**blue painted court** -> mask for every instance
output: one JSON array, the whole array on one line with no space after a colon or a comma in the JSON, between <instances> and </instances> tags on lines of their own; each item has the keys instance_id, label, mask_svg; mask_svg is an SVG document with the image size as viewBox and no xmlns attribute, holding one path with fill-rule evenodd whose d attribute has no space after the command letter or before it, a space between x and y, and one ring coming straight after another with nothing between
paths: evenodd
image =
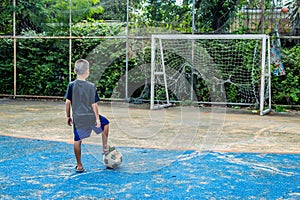
<instances>
[{"instance_id":1,"label":"blue painted court","mask_svg":"<svg viewBox=\"0 0 300 200\"><path fill-rule=\"evenodd\" d=\"M87 145L83 146L83 161L86 171L81 174L76 174L74 170L75 159L73 153L73 145L67 143L0 136L1 147L0 174L0 184L1 190L0 199L300 199L300 154L269 154L247 153L228 153L160 150L139 148L117 147L123 153L124 161L121 168L115 170L109 170L104 167L101 160L101 155L98 151L99 146Z\"/></svg>"}]
</instances>

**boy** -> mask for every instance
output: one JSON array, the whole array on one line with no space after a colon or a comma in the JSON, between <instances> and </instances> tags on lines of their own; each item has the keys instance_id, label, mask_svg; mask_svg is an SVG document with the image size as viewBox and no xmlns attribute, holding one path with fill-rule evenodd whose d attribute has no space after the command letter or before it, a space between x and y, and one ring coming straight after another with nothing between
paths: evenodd
<instances>
[{"instance_id":1,"label":"boy","mask_svg":"<svg viewBox=\"0 0 300 200\"><path fill-rule=\"evenodd\" d=\"M77 164L76 167L76 172L80 173L84 171L84 168L81 161L81 144L83 139L89 137L93 129L97 135L103 132L102 137L103 153L109 152L108 139L109 125L109 121L103 116L99 115L98 110L98 106L97 102L100 100L98 95L94 84L85 80L89 75L89 62L84 59L78 59L75 63L74 73L78 75L75 81L69 83L67 91L65 98L66 98L65 107L66 105L67 124L71 127L73 123L74 141L74 152L76 159ZM70 114L72 106L73 121Z\"/></svg>"}]
</instances>

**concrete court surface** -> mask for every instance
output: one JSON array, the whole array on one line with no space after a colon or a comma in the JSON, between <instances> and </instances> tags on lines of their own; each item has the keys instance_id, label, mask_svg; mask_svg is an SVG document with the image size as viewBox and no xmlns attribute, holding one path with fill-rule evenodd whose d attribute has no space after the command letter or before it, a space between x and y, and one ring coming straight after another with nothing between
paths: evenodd
<instances>
[{"instance_id":1,"label":"concrete court surface","mask_svg":"<svg viewBox=\"0 0 300 200\"><path fill-rule=\"evenodd\" d=\"M110 143L114 145L122 152L124 160L120 168L113 170L109 170L104 167L101 160L101 138L94 134L83 143L83 161L86 171L81 174L76 174L74 170L75 164L72 142L72 128L66 125L64 109L64 102L7 100L3 98L0 102L0 139L1 143L0 170L0 199L300 199L300 122L300 117L298 113L283 114L275 113L265 116L260 116L248 111L240 111L222 108L206 108L178 107L154 111L150 111L147 107L130 105L123 103L107 103L99 105L100 113L110 119Z\"/></svg>"}]
</instances>

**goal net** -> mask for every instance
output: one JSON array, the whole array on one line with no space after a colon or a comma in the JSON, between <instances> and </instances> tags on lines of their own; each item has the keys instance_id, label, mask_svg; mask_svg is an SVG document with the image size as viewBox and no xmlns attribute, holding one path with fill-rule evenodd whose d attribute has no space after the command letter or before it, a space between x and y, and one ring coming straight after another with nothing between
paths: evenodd
<instances>
[{"instance_id":1,"label":"goal net","mask_svg":"<svg viewBox=\"0 0 300 200\"><path fill-rule=\"evenodd\" d=\"M259 108L261 115L265 114L271 110L271 103L270 86L271 82L270 67L270 43L268 35L259 34L255 35L251 34L247 35L201 35L168 34L164 35L152 35L151 48L151 91L150 108L155 109L172 105L173 104L204 104L241 105L254 106Z\"/></svg>"}]
</instances>

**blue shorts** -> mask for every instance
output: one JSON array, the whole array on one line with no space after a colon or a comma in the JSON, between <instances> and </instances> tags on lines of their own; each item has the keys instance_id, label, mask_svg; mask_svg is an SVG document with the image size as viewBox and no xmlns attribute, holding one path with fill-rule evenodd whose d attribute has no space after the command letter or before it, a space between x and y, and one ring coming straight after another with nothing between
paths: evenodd
<instances>
[{"instance_id":1,"label":"blue shorts","mask_svg":"<svg viewBox=\"0 0 300 200\"><path fill-rule=\"evenodd\" d=\"M100 134L104 130L104 126L109 124L109 120L106 117L99 115L100 117L101 126L98 128L94 125L89 127L85 127L80 129L76 129L76 125L74 124L73 123L74 130L73 128L74 134L74 141L78 141L88 137L91 135L92 131L93 130L96 134Z\"/></svg>"}]
</instances>

